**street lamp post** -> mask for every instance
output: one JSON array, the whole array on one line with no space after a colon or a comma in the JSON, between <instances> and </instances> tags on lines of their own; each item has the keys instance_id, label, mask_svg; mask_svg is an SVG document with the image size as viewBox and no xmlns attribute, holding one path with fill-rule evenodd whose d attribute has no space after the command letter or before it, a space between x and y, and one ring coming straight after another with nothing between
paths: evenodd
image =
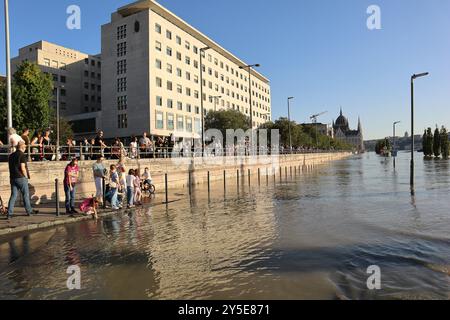
<instances>
[{"instance_id":1,"label":"street lamp post","mask_svg":"<svg viewBox=\"0 0 450 320\"><path fill-rule=\"evenodd\" d=\"M200 58L199 57L200 63L200 97L201 103L200 101L201 109L201 117L202 137L202 156L204 156L205 148L205 140L204 119L204 109L203 88L203 66L202 59L205 51L206 51L210 49L210 47L204 47L199 50Z\"/></svg>"},{"instance_id":2,"label":"street lamp post","mask_svg":"<svg viewBox=\"0 0 450 320\"><path fill-rule=\"evenodd\" d=\"M428 76L430 74L427 72L425 73L417 74L413 74L411 77L411 158L410 179L411 191L414 195L414 80L420 77Z\"/></svg>"},{"instance_id":3,"label":"street lamp post","mask_svg":"<svg viewBox=\"0 0 450 320\"><path fill-rule=\"evenodd\" d=\"M9 5L8 0L4 0L5 20L5 30L6 62L6 67L7 77L6 81L7 97L7 128L13 128L12 113L12 105L11 82L11 73L10 50L10 46L9 23ZM8 137L8 145L9 143L9 135Z\"/></svg>"},{"instance_id":4,"label":"street lamp post","mask_svg":"<svg viewBox=\"0 0 450 320\"><path fill-rule=\"evenodd\" d=\"M251 64L253 65L240 66L239 69L244 69L248 71L249 85L249 94L250 114L250 121L251 131L250 144L252 151L253 149L253 117L252 98L252 92L251 73L251 69L255 67L260 67L260 64Z\"/></svg>"},{"instance_id":5,"label":"street lamp post","mask_svg":"<svg viewBox=\"0 0 450 320\"><path fill-rule=\"evenodd\" d=\"M56 129L57 133L56 144L56 161L59 161L60 147L60 87L58 86L56 86Z\"/></svg>"},{"instance_id":6,"label":"street lamp post","mask_svg":"<svg viewBox=\"0 0 450 320\"><path fill-rule=\"evenodd\" d=\"M292 155L292 142L291 129L291 125L290 108L290 100L294 99L294 97L288 97L287 101L288 103L288 126L289 136L290 152Z\"/></svg>"},{"instance_id":7,"label":"street lamp post","mask_svg":"<svg viewBox=\"0 0 450 320\"><path fill-rule=\"evenodd\" d=\"M402 122L398 121L397 121L393 123L393 144L392 142L393 146L392 147L393 151L393 155L395 158L397 154L396 151L395 145L396 139L395 141L396 137L396 125Z\"/></svg>"}]
</instances>

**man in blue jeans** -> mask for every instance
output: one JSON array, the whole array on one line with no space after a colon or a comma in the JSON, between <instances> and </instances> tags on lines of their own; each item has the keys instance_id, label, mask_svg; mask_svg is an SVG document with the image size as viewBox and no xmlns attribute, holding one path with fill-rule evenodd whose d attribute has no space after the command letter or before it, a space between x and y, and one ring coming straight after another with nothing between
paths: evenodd
<instances>
[{"instance_id":1,"label":"man in blue jeans","mask_svg":"<svg viewBox=\"0 0 450 320\"><path fill-rule=\"evenodd\" d=\"M26 148L26 144L22 141L17 144L17 150L9 156L8 160L9 164L10 179L11 189L11 196L9 200L8 207L8 212L7 219L12 218L13 212L19 190L22 195L24 202L25 208L28 216L39 213L38 211L32 209L30 202L30 197L29 192L28 181L30 178L27 166L27 158L24 152Z\"/></svg>"}]
</instances>

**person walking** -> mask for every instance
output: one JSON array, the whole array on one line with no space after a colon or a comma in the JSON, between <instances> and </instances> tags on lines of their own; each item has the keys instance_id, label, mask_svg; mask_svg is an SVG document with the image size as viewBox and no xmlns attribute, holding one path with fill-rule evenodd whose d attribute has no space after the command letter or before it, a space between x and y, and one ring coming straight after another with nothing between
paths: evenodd
<instances>
[{"instance_id":1,"label":"person walking","mask_svg":"<svg viewBox=\"0 0 450 320\"><path fill-rule=\"evenodd\" d=\"M103 180L106 176L106 171L107 171L103 163L104 159L105 158L100 155L99 155L96 162L94 163L93 168L93 173L95 184L96 190L96 194L95 196L99 203L100 202L103 206Z\"/></svg>"},{"instance_id":2,"label":"person walking","mask_svg":"<svg viewBox=\"0 0 450 320\"><path fill-rule=\"evenodd\" d=\"M117 169L115 165L111 165L110 168L110 189L107 196L106 197L110 200L111 206L113 210L118 210L120 209L118 199L118 190L120 185L119 182L119 176L117 172Z\"/></svg>"},{"instance_id":3,"label":"person walking","mask_svg":"<svg viewBox=\"0 0 450 320\"><path fill-rule=\"evenodd\" d=\"M127 195L127 207L129 208L133 208L134 206L134 184L136 179L134 170L132 169L130 169L127 176L126 175Z\"/></svg>"},{"instance_id":4,"label":"person walking","mask_svg":"<svg viewBox=\"0 0 450 320\"><path fill-rule=\"evenodd\" d=\"M11 192L11 196L9 200L8 206L8 210L7 219L11 219L13 215L15 203L16 203L17 195L19 191L22 195L27 215L30 216L39 213L39 211L35 210L31 207L29 191L28 181L30 177L27 165L27 158L24 152L26 148L25 142L21 141L17 145L17 150L9 156L8 160L10 177Z\"/></svg>"},{"instance_id":5,"label":"person walking","mask_svg":"<svg viewBox=\"0 0 450 320\"><path fill-rule=\"evenodd\" d=\"M73 158L70 163L66 166L64 174L64 182L65 202L66 214L71 215L79 213L75 209L76 186L79 174L78 160L77 158Z\"/></svg>"}]
</instances>

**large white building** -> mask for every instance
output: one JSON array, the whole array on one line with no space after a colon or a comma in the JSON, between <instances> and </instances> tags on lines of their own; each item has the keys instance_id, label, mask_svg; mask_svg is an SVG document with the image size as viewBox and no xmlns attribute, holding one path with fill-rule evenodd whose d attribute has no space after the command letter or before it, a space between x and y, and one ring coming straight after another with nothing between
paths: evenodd
<instances>
[{"instance_id":1,"label":"large white building","mask_svg":"<svg viewBox=\"0 0 450 320\"><path fill-rule=\"evenodd\" d=\"M271 120L271 101L269 80L253 69L250 78L247 70L238 68L247 64L169 11L154 1L146 0L136 2L118 9L111 17L111 22L102 26L102 126L106 137L126 137L144 132L159 136L168 136L175 132L177 136L199 138L201 131L201 119L200 80L201 76L200 56L202 53L203 101L205 111L213 109L235 109L250 117L252 108L252 117L254 127ZM250 91L252 104L250 109Z\"/></svg>"}]
</instances>

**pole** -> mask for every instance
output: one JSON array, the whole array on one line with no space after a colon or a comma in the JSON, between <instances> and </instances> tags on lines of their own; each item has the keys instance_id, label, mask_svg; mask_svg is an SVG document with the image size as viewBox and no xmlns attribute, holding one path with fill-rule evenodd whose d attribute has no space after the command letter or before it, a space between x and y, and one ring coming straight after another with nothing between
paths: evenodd
<instances>
[{"instance_id":1,"label":"pole","mask_svg":"<svg viewBox=\"0 0 450 320\"><path fill-rule=\"evenodd\" d=\"M105 177L102 177L102 195L103 209L106 209L106 184Z\"/></svg>"},{"instance_id":2,"label":"pole","mask_svg":"<svg viewBox=\"0 0 450 320\"><path fill-rule=\"evenodd\" d=\"M59 161L59 157L60 139L60 88L58 87L56 87L56 94L57 104L56 108L57 108L56 112L57 130L56 152L56 161Z\"/></svg>"},{"instance_id":3,"label":"pole","mask_svg":"<svg viewBox=\"0 0 450 320\"><path fill-rule=\"evenodd\" d=\"M292 99L288 98L288 120L289 136L290 152L292 155L292 143L291 130L291 126L290 109L290 100Z\"/></svg>"},{"instance_id":4,"label":"pole","mask_svg":"<svg viewBox=\"0 0 450 320\"><path fill-rule=\"evenodd\" d=\"M410 178L410 185L412 190L411 190L414 194L414 77L411 77L411 157Z\"/></svg>"},{"instance_id":5,"label":"pole","mask_svg":"<svg viewBox=\"0 0 450 320\"><path fill-rule=\"evenodd\" d=\"M201 116L202 136L202 157L204 156L205 148L205 139L204 120L204 109L203 90L203 68L202 57L205 51L205 49L201 48L200 50L200 97L201 103L200 101L201 111Z\"/></svg>"},{"instance_id":6,"label":"pole","mask_svg":"<svg viewBox=\"0 0 450 320\"><path fill-rule=\"evenodd\" d=\"M168 205L168 175L169 174L165 173L165 204Z\"/></svg>"},{"instance_id":7,"label":"pole","mask_svg":"<svg viewBox=\"0 0 450 320\"><path fill-rule=\"evenodd\" d=\"M10 50L10 41L9 18L9 4L8 0L4 0L5 20L5 38L6 60L6 67L7 77L6 81L7 97L7 128L13 128L12 113L12 105L11 82L11 73ZM8 146L9 144L9 134L8 136Z\"/></svg>"},{"instance_id":8,"label":"pole","mask_svg":"<svg viewBox=\"0 0 450 320\"><path fill-rule=\"evenodd\" d=\"M60 208L59 204L60 200L59 191L59 180L57 177L55 180L55 186L56 208L56 216L60 217Z\"/></svg>"},{"instance_id":9,"label":"pole","mask_svg":"<svg viewBox=\"0 0 450 320\"><path fill-rule=\"evenodd\" d=\"M251 67L248 67L249 85L249 94L250 112L250 117L251 131L250 144L250 148L253 148L253 117L252 98L252 93L251 74Z\"/></svg>"}]
</instances>

